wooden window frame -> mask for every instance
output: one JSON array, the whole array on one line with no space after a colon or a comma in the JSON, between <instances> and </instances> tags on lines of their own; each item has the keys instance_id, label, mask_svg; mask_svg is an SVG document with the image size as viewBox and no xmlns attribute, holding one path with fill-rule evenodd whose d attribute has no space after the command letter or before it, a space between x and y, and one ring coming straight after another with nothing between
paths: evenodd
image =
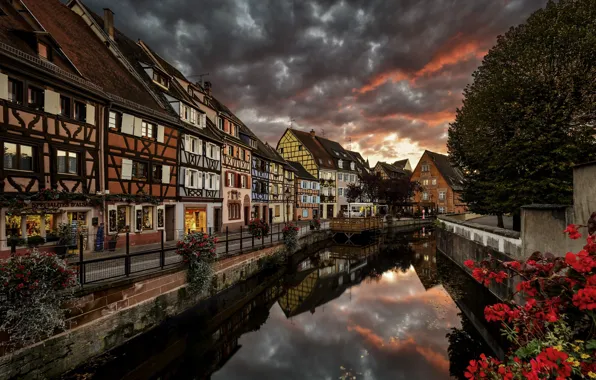
<instances>
[{"instance_id":1,"label":"wooden window frame","mask_svg":"<svg viewBox=\"0 0 596 380\"><path fill-rule=\"evenodd\" d=\"M5 150L5 146L7 143L16 145L16 154L15 156L16 168L9 168L5 167L4 156L3 152L3 170L15 171L28 172L33 172L33 173L37 172L37 163L35 159L38 147L34 145L22 144L17 142L7 141L3 141L2 146L3 150ZM32 165L32 169L21 169L21 146L25 146L31 148Z\"/></svg>"},{"instance_id":2,"label":"wooden window frame","mask_svg":"<svg viewBox=\"0 0 596 380\"><path fill-rule=\"evenodd\" d=\"M8 99L8 101L12 103L21 105L25 104L24 101L25 97L24 95L26 87L25 82L22 80L11 77L9 77L8 80L8 94L10 98L10 96L13 84L15 84L17 89L18 89L17 93L13 99Z\"/></svg>"},{"instance_id":3,"label":"wooden window frame","mask_svg":"<svg viewBox=\"0 0 596 380\"><path fill-rule=\"evenodd\" d=\"M26 103L29 108L40 111L44 111L45 104L44 97L45 90L43 87L34 85L27 85L26 99L27 101ZM34 103L30 102L30 92L32 92L34 91L39 94L39 98L37 103Z\"/></svg>"},{"instance_id":4,"label":"wooden window frame","mask_svg":"<svg viewBox=\"0 0 596 380\"><path fill-rule=\"evenodd\" d=\"M159 164L152 164L151 174L151 178L153 183L161 183L163 180L163 165ZM156 177L158 173L159 177Z\"/></svg>"},{"instance_id":5,"label":"wooden window frame","mask_svg":"<svg viewBox=\"0 0 596 380\"><path fill-rule=\"evenodd\" d=\"M72 99L72 113L73 111L72 118L75 120L79 122L86 123L87 121L87 111L86 106L87 106L85 102L76 99ZM81 109L77 109L82 106L82 115L81 113Z\"/></svg>"},{"instance_id":6,"label":"wooden window frame","mask_svg":"<svg viewBox=\"0 0 596 380\"><path fill-rule=\"evenodd\" d=\"M150 178L148 178L149 174L149 164L146 162L136 161L132 161L132 165L131 176L132 179L138 181L146 181ZM139 174L138 171L138 167L139 169L140 165L144 165L145 169L145 175L144 177L140 177L135 174Z\"/></svg>"},{"instance_id":7,"label":"wooden window frame","mask_svg":"<svg viewBox=\"0 0 596 380\"><path fill-rule=\"evenodd\" d=\"M81 170L81 156L80 152L75 151L71 151L63 149L56 149L56 172L61 175L65 175L80 176ZM58 163L59 152L63 152L66 153L65 158L66 159L65 164L65 172L60 172L58 168L59 168ZM69 155L74 154L76 159L76 172L72 173L68 171L70 164Z\"/></svg>"},{"instance_id":8,"label":"wooden window frame","mask_svg":"<svg viewBox=\"0 0 596 380\"><path fill-rule=\"evenodd\" d=\"M108 129L118 131L116 132L121 132L122 120L122 114L123 113L111 110L108 113ZM114 125L113 127L111 123L112 117L112 113L114 116Z\"/></svg>"},{"instance_id":9,"label":"wooden window frame","mask_svg":"<svg viewBox=\"0 0 596 380\"><path fill-rule=\"evenodd\" d=\"M144 120L142 120L141 125L141 136L142 138L151 139L156 139L157 131L157 124ZM149 132L151 133L149 136Z\"/></svg>"}]
</instances>

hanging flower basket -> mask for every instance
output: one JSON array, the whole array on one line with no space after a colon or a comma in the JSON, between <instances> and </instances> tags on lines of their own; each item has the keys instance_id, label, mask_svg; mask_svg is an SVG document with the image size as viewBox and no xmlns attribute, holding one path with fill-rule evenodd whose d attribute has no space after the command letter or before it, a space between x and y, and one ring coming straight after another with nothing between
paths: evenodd
<instances>
[{"instance_id":1,"label":"hanging flower basket","mask_svg":"<svg viewBox=\"0 0 596 380\"><path fill-rule=\"evenodd\" d=\"M298 233L300 228L296 226L293 222L287 222L282 230L283 234L283 241L286 248L289 252L293 251L297 246Z\"/></svg>"},{"instance_id":2,"label":"hanging flower basket","mask_svg":"<svg viewBox=\"0 0 596 380\"><path fill-rule=\"evenodd\" d=\"M215 237L204 233L196 232L185 235L184 238L177 243L177 254L181 256L184 262L188 264L187 278L190 290L196 292L200 293L207 290L209 285L213 277L213 271L211 263L216 259L216 246L218 239Z\"/></svg>"},{"instance_id":3,"label":"hanging flower basket","mask_svg":"<svg viewBox=\"0 0 596 380\"><path fill-rule=\"evenodd\" d=\"M249 226L249 232L250 234L258 239L260 239L267 236L269 232L269 224L264 221L266 220L262 219L254 219L249 222L248 228Z\"/></svg>"}]
</instances>

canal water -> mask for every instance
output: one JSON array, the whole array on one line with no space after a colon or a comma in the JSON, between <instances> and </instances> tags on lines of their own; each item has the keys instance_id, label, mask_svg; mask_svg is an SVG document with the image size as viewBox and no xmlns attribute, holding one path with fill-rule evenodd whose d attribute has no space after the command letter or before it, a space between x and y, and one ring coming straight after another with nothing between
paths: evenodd
<instances>
[{"instance_id":1,"label":"canal water","mask_svg":"<svg viewBox=\"0 0 596 380\"><path fill-rule=\"evenodd\" d=\"M323 379L437 379L462 378L467 363L481 353L492 354L499 349L493 337L498 335L496 327L483 324L482 311L487 303L495 302L491 294L472 280L448 259L436 251L433 230L423 229L409 232L394 231L358 246L332 245L279 272L255 277L182 315L65 375L64 379Z\"/></svg>"}]
</instances>

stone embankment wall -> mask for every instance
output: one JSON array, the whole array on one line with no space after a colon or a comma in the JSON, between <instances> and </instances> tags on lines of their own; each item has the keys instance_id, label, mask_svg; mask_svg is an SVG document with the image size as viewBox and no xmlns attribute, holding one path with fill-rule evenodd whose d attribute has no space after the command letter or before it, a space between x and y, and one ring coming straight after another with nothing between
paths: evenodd
<instances>
[{"instance_id":1,"label":"stone embankment wall","mask_svg":"<svg viewBox=\"0 0 596 380\"><path fill-rule=\"evenodd\" d=\"M437 249L469 274L470 270L463 264L467 260L482 261L491 256L500 260L509 261L521 258L521 240L517 232L503 229L485 226L464 222L445 216L440 216L441 227L436 229ZM502 284L493 284L488 288L494 295L501 299L507 299L513 294L515 287L515 279L508 279Z\"/></svg>"},{"instance_id":2,"label":"stone embankment wall","mask_svg":"<svg viewBox=\"0 0 596 380\"><path fill-rule=\"evenodd\" d=\"M78 366L91 358L118 346L130 339L162 323L166 318L177 315L191 308L202 299L207 298L208 294L193 295L186 291L186 271L182 268L174 268L169 271L164 271L143 277L115 282L91 289L86 289L74 300L69 303L68 330L36 344L0 357L0 379L42 379L53 378ZM282 248L282 244L215 263L215 268L217 275L216 287L218 292L254 275L260 271L259 259L265 258ZM297 253L329 238L328 231L321 231L300 238Z\"/></svg>"}]
</instances>

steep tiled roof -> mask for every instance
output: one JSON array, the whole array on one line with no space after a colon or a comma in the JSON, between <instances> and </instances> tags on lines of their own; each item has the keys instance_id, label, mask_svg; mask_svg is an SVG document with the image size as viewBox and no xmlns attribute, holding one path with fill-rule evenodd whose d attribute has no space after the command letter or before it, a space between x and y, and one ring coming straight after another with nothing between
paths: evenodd
<instances>
[{"instance_id":1,"label":"steep tiled roof","mask_svg":"<svg viewBox=\"0 0 596 380\"><path fill-rule=\"evenodd\" d=\"M317 180L317 178L315 177L306 170L300 163L293 161L288 161L289 164L295 169L296 169L296 175L298 178L310 180Z\"/></svg>"},{"instance_id":2,"label":"steep tiled roof","mask_svg":"<svg viewBox=\"0 0 596 380\"><path fill-rule=\"evenodd\" d=\"M400 169L406 170L405 169L405 167L408 162L408 159L402 159L404 160L400 160L393 163L392 165Z\"/></svg>"},{"instance_id":3,"label":"steep tiled roof","mask_svg":"<svg viewBox=\"0 0 596 380\"><path fill-rule=\"evenodd\" d=\"M406 175L407 173L405 170L401 169L398 168L392 165L385 162L379 162L380 166L389 174L393 173L394 174L399 174Z\"/></svg>"},{"instance_id":4,"label":"steep tiled roof","mask_svg":"<svg viewBox=\"0 0 596 380\"><path fill-rule=\"evenodd\" d=\"M154 51L145 43L145 44L150 51L151 53L156 59L160 65L166 72L168 74L172 76L188 82L188 79L177 69L158 54Z\"/></svg>"},{"instance_id":5,"label":"steep tiled roof","mask_svg":"<svg viewBox=\"0 0 596 380\"><path fill-rule=\"evenodd\" d=\"M338 168L343 171L352 171L349 164L346 164L340 169L338 161L341 160L347 163L354 161L353 157L341 146L338 142L327 139L323 137L317 136L317 139L325 149L330 156L333 157L335 163Z\"/></svg>"},{"instance_id":6,"label":"steep tiled roof","mask_svg":"<svg viewBox=\"0 0 596 380\"><path fill-rule=\"evenodd\" d=\"M164 110L147 91L112 54L105 45L93 32L81 17L76 14L58 0L22 0L41 24L61 46L64 52L86 79L91 81L102 87L105 91L141 105L157 110Z\"/></svg>"},{"instance_id":7,"label":"steep tiled roof","mask_svg":"<svg viewBox=\"0 0 596 380\"><path fill-rule=\"evenodd\" d=\"M316 136L311 135L311 133L292 129L291 131L306 148L311 152L314 157L317 164L320 168L329 169L336 169L336 165L333 159L327 152L321 143L317 140Z\"/></svg>"},{"instance_id":8,"label":"steep tiled roof","mask_svg":"<svg viewBox=\"0 0 596 380\"><path fill-rule=\"evenodd\" d=\"M434 163L437 168L441 174L448 183L452 189L457 191L462 190L463 180L463 174L460 169L452 165L447 155L437 153L426 150L425 152Z\"/></svg>"}]
</instances>

